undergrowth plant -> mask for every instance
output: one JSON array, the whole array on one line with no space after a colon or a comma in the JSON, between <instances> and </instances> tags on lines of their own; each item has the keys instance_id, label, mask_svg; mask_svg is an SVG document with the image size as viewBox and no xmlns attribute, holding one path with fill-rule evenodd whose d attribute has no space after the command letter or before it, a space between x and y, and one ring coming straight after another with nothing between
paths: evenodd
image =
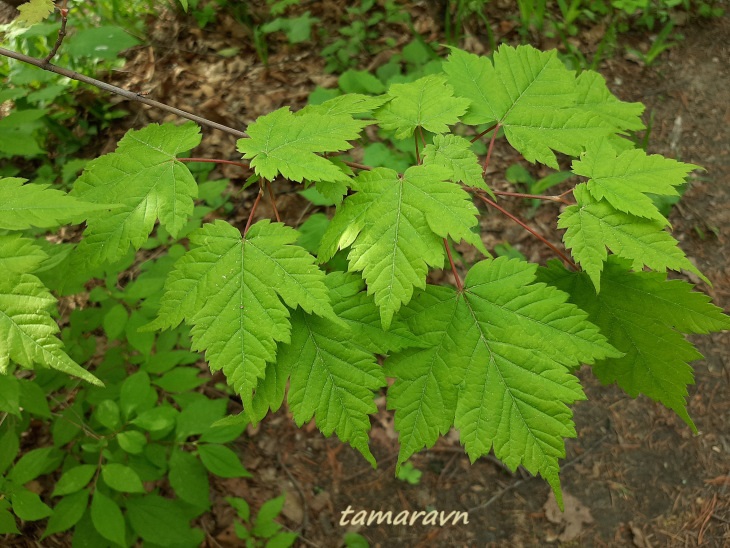
<instances>
[{"instance_id":1,"label":"undergrowth plant","mask_svg":"<svg viewBox=\"0 0 730 548\"><path fill-rule=\"evenodd\" d=\"M385 390L399 438L398 473L409 458L455 428L471 461L492 453L513 471L520 466L548 482L562 506L558 461L565 456L564 439L577 436L570 406L586 398L576 372L585 363L604 384L616 383L632 397L643 394L673 410L696 432L685 403L699 351L684 336L730 329L730 319L689 283L666 272L687 271L710 283L678 246L654 197L675 195L696 166L638 150L626 135L642 128L642 104L619 102L596 72L573 73L551 52L503 45L489 58L453 48L439 71L406 83L393 83L381 94L347 93L294 112L286 106L257 119L242 132L183 113L201 123L237 135L240 161L189 157L203 136L195 123L151 125L128 131L114 151L88 162L69 193L18 177L0 178L0 421L1 525L3 532L17 532L13 516L32 521L49 517L46 535L76 526L76 533L126 547L140 537L157 545L200 539L188 523L209 507L208 471L223 478L248 475L230 446L248 423L256 424L286 403L298 426L313 420L322 433L348 443L375 467L368 434L376 395ZM485 176L495 147L512 147L528 162L558 169L567 157L576 185L559 196L496 191L497 177ZM557 258L545 265L489 254L479 229L485 209L504 215L541 240ZM254 172L255 196L243 223L221 213L225 185L197 181L189 168L199 162L233 163ZM410 145L414 161L402 170L364 165L347 155L371 125ZM337 205L331 220L320 216L305 235L278 219L276 190L297 183L311 199ZM564 207L556 219L565 250L504 207L503 195L545 200ZM211 372L221 372L240 405L202 393L196 352L203 352ZM52 421L51 436L20 456L20 443L36 420ZM47 229L86 223L77 244L46 236ZM239 536L266 538L279 534L275 525L260 531L261 511L253 529L240 524ZM60 468L62 472L51 493L31 489L31 482ZM0 53L56 72L59 67L0 48ZM59 294L67 307L60 339L56 316ZM275 219L258 217L264 195L272 203ZM472 265L454 252L471 246L479 257ZM248 506L231 499L244 523L249 521ZM431 284L435 271L445 271L451 283ZM176 497L162 496L165 477ZM473 151L481 140L488 144L482 156Z\"/></svg>"}]
</instances>

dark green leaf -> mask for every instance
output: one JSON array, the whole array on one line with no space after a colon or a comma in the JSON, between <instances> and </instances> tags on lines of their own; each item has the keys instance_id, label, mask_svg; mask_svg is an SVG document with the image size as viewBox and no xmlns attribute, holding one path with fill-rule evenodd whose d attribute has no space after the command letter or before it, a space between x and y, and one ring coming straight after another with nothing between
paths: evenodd
<instances>
[{"instance_id":1,"label":"dark green leaf","mask_svg":"<svg viewBox=\"0 0 730 548\"><path fill-rule=\"evenodd\" d=\"M60 451L53 447L45 447L32 450L24 454L8 474L8 478L18 484L22 485L51 470L59 463L62 457Z\"/></svg>"},{"instance_id":2,"label":"dark green leaf","mask_svg":"<svg viewBox=\"0 0 730 548\"><path fill-rule=\"evenodd\" d=\"M94 526L98 533L106 539L122 547L126 547L125 522L123 514L117 503L97 489L94 494L91 505L91 516Z\"/></svg>"},{"instance_id":3,"label":"dark green leaf","mask_svg":"<svg viewBox=\"0 0 730 548\"><path fill-rule=\"evenodd\" d=\"M4 509L0 509L0 534L4 535L7 534L19 534L20 532L17 527L16 523L15 518L9 511Z\"/></svg>"},{"instance_id":4,"label":"dark green leaf","mask_svg":"<svg viewBox=\"0 0 730 548\"><path fill-rule=\"evenodd\" d=\"M89 493L87 490L83 490L63 498L53 509L53 514L50 518L46 529L43 534L42 539L54 533L65 531L74 526L82 517L88 505Z\"/></svg>"},{"instance_id":5,"label":"dark green leaf","mask_svg":"<svg viewBox=\"0 0 730 548\"><path fill-rule=\"evenodd\" d=\"M18 381L14 376L10 376L0 373L0 410L20 417L19 405L20 407L20 389Z\"/></svg>"},{"instance_id":6,"label":"dark green leaf","mask_svg":"<svg viewBox=\"0 0 730 548\"><path fill-rule=\"evenodd\" d=\"M48 404L46 395L42 388L33 380L20 379L20 405L24 410L41 417L51 419L51 413Z\"/></svg>"},{"instance_id":7,"label":"dark green leaf","mask_svg":"<svg viewBox=\"0 0 730 548\"><path fill-rule=\"evenodd\" d=\"M117 491L132 493L145 493L144 488L138 475L131 467L117 463L111 463L102 466L102 476L106 484L113 489Z\"/></svg>"},{"instance_id":8,"label":"dark green leaf","mask_svg":"<svg viewBox=\"0 0 730 548\"><path fill-rule=\"evenodd\" d=\"M156 495L148 495L148 496L132 498L127 503L128 514L132 527L145 541L163 546L198 546L202 538L201 531L190 528L188 519L178 505L172 501Z\"/></svg>"},{"instance_id":9,"label":"dark green leaf","mask_svg":"<svg viewBox=\"0 0 730 548\"><path fill-rule=\"evenodd\" d=\"M208 381L206 379L199 377L201 370L195 367L176 367L168 372L159 379L153 382L158 386L167 392L176 393L189 392Z\"/></svg>"},{"instance_id":10,"label":"dark green leaf","mask_svg":"<svg viewBox=\"0 0 730 548\"><path fill-rule=\"evenodd\" d=\"M220 477L228 478L237 477L251 477L250 473L246 471L237 455L230 449L222 445L210 444L198 446L198 452L201 459L206 468L212 473Z\"/></svg>"},{"instance_id":11,"label":"dark green leaf","mask_svg":"<svg viewBox=\"0 0 730 548\"><path fill-rule=\"evenodd\" d=\"M3 474L8 467L13 463L17 455L19 447L19 437L14 428L12 427L6 427L4 432L0 437L0 474Z\"/></svg>"},{"instance_id":12,"label":"dark green leaf","mask_svg":"<svg viewBox=\"0 0 730 548\"><path fill-rule=\"evenodd\" d=\"M138 454L142 453L147 442L146 436L141 432L134 430L130 430L128 431L119 433L116 439L122 449L129 454Z\"/></svg>"},{"instance_id":13,"label":"dark green leaf","mask_svg":"<svg viewBox=\"0 0 730 548\"><path fill-rule=\"evenodd\" d=\"M150 379L148 373L144 371L138 371L130 376L122 383L119 400L120 406L123 416L129 418L133 411L146 402L150 386Z\"/></svg>"},{"instance_id":14,"label":"dark green leaf","mask_svg":"<svg viewBox=\"0 0 730 548\"><path fill-rule=\"evenodd\" d=\"M182 441L193 435L200 435L210 430L212 424L222 418L225 414L227 403L224 399L213 400L206 398L186 406L179 415L177 423L176 438Z\"/></svg>"},{"instance_id":15,"label":"dark green leaf","mask_svg":"<svg viewBox=\"0 0 730 548\"><path fill-rule=\"evenodd\" d=\"M104 316L103 321L103 327L108 339L113 340L119 338L124 331L128 318L127 309L121 304L117 304L108 310Z\"/></svg>"},{"instance_id":16,"label":"dark green leaf","mask_svg":"<svg viewBox=\"0 0 730 548\"><path fill-rule=\"evenodd\" d=\"M118 405L114 400L106 399L101 402L97 407L94 415L97 421L103 426L110 430L116 430L120 425L120 410Z\"/></svg>"},{"instance_id":17,"label":"dark green leaf","mask_svg":"<svg viewBox=\"0 0 730 548\"><path fill-rule=\"evenodd\" d=\"M207 471L197 457L189 453L176 449L172 453L169 465L169 480L177 495L181 499L197 507L209 507L210 503L210 488Z\"/></svg>"},{"instance_id":18,"label":"dark green leaf","mask_svg":"<svg viewBox=\"0 0 730 548\"><path fill-rule=\"evenodd\" d=\"M44 503L43 503L38 495L27 489L19 486L12 494L10 498L13 510L16 516L25 521L36 521L47 517L51 515L53 510Z\"/></svg>"},{"instance_id":19,"label":"dark green leaf","mask_svg":"<svg viewBox=\"0 0 730 548\"><path fill-rule=\"evenodd\" d=\"M83 464L65 471L56 484L52 497L72 494L86 487L98 468L94 465L88 464Z\"/></svg>"},{"instance_id":20,"label":"dark green leaf","mask_svg":"<svg viewBox=\"0 0 730 548\"><path fill-rule=\"evenodd\" d=\"M133 424L149 431L155 432L165 430L174 426L178 414L177 410L170 406L161 406L144 412L131 422Z\"/></svg>"},{"instance_id":21,"label":"dark green leaf","mask_svg":"<svg viewBox=\"0 0 730 548\"><path fill-rule=\"evenodd\" d=\"M121 28L113 26L96 26L91 28L79 30L65 42L65 50L74 58L90 57L110 61L114 60L121 51L138 45L139 41Z\"/></svg>"}]
</instances>

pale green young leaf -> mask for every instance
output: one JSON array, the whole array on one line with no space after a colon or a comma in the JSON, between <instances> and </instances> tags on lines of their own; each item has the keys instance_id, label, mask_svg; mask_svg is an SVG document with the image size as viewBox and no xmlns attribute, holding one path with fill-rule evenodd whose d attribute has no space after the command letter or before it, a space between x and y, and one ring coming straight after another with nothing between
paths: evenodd
<instances>
[{"instance_id":1,"label":"pale green young leaf","mask_svg":"<svg viewBox=\"0 0 730 548\"><path fill-rule=\"evenodd\" d=\"M11 230L22 230L32 227L48 228L71 222L78 223L95 213L115 207L105 202L91 203L80 200L61 191L50 188L48 184L42 184L26 183L26 179L16 178L0 178L0 229Z\"/></svg>"},{"instance_id":2,"label":"pale green young leaf","mask_svg":"<svg viewBox=\"0 0 730 548\"><path fill-rule=\"evenodd\" d=\"M392 169L380 168L361 173L351 184L355 194L348 197L340 207L323 237L318 258L323 262L329 260L337 250L351 246L349 271L362 271L368 286L368 293L375 295L375 301L380 310L383 327L387 329L400 306L410 300L414 287L423 288L429 267L442 267L445 259L443 238L450 237L457 241L465 240L487 254L479 235L471 231L477 224L477 211L469 196L460 186L447 181L451 173L447 169L435 165L410 167L401 177Z\"/></svg>"},{"instance_id":3,"label":"pale green young leaf","mask_svg":"<svg viewBox=\"0 0 730 548\"><path fill-rule=\"evenodd\" d=\"M75 251L77 264L88 263L93 265L120 260L128 251L130 246L138 250L147 240L157 220L174 236L184 227L193 211L194 199L197 195L197 184L187 167L175 157L180 153L191 149L199 144L201 137L199 127L191 122L180 126L151 124L140 130L130 130L120 141L116 151L89 162L80 178L76 181L72 194L90 202L118 204L117 208L107 213L89 215L84 237Z\"/></svg>"},{"instance_id":4,"label":"pale green young leaf","mask_svg":"<svg viewBox=\"0 0 730 548\"><path fill-rule=\"evenodd\" d=\"M253 398L249 406L243 410L244 415L252 424L256 425L267 415L269 411L276 412L281 406L283 402L289 377L291 373L289 365L278 360L275 362L267 362L263 377L258 379Z\"/></svg>"},{"instance_id":5,"label":"pale green young leaf","mask_svg":"<svg viewBox=\"0 0 730 548\"><path fill-rule=\"evenodd\" d=\"M596 296L590 277L584 273L569 272L561 265L556 263L540 271L540 279L568 293L572 302L587 312L591 321L599 327L611 344L624 353L624 356L599 359L592 368L596 375L604 384L616 383L632 397L644 394L673 410L694 430L694 425L686 410L687 385L694 383L692 369L688 363L703 357L682 334L701 334L730 329L730 318L722 313L721 309L711 304L707 295L692 291L692 285L682 280L667 280L664 273L630 271L631 261L610 257L601 278L601 292Z\"/></svg>"},{"instance_id":6,"label":"pale green young leaf","mask_svg":"<svg viewBox=\"0 0 730 548\"><path fill-rule=\"evenodd\" d=\"M416 336L401 322L395 320L388 331L383 331L379 311L372 298L364 292L364 283L361 277L346 272L332 272L326 276L325 282L328 288L333 309L338 319L338 324L328 321L329 325L339 332L348 333L346 349L353 349L358 355L369 354L382 354L408 347L424 345L422 341ZM253 423L257 423L270 411L277 411L282 404L292 367L296 365L294 360L285 359L280 356L276 363L267 363L266 370L263 378L259 379L251 406L246 410L247 416Z\"/></svg>"},{"instance_id":7,"label":"pale green young leaf","mask_svg":"<svg viewBox=\"0 0 730 548\"><path fill-rule=\"evenodd\" d=\"M669 225L665 217L661 214L648 194L664 196L680 196L677 187L683 184L688 173L700 166L684 163L658 155L647 155L643 150L637 149L628 150L618 154L610 144L606 138L590 144L580 159L573 162L572 170L575 174L588 177L587 188L596 200L604 199L616 209L637 216L656 220Z\"/></svg>"},{"instance_id":8,"label":"pale green young leaf","mask_svg":"<svg viewBox=\"0 0 730 548\"><path fill-rule=\"evenodd\" d=\"M318 105L309 105L294 114L297 116L312 113L328 116L333 116L346 115L353 116L359 114L370 114L388 100L388 95L383 95L373 96L354 93L350 93L335 97Z\"/></svg>"},{"instance_id":9,"label":"pale green young leaf","mask_svg":"<svg viewBox=\"0 0 730 548\"><path fill-rule=\"evenodd\" d=\"M565 455L563 438L576 436L569 404L584 398L578 379L570 371L582 364L618 354L579 308L566 302L568 295L535 281L536 264L501 258L479 262L467 275L463 294L450 289L430 287L413 299L403 313L410 327L428 339L432 346L421 350L407 350L386 360L386 370L404 377L397 385L391 405L395 407L400 436L408 441L398 458L401 464L420 446L433 444L438 433L447 430L451 418L448 409L421 418L438 400L450 405L453 399L448 383L457 388L454 422L471 461L493 451L513 471L521 464L533 474L539 473L550 483L559 498L558 459ZM424 389L411 390L412 382Z\"/></svg>"},{"instance_id":10,"label":"pale green young leaf","mask_svg":"<svg viewBox=\"0 0 730 548\"><path fill-rule=\"evenodd\" d=\"M463 121L470 124L497 123L504 128L505 135L510 144L530 162L538 161L559 170L553 150L578 157L586 142L611 134L615 129L595 113L577 108L578 95L575 75L558 59L556 51L542 52L530 46L511 47L503 44L493 56L493 61L453 48L444 68L457 95L470 99L472 103Z\"/></svg>"},{"instance_id":11,"label":"pale green young leaf","mask_svg":"<svg viewBox=\"0 0 730 548\"><path fill-rule=\"evenodd\" d=\"M675 239L665 230L662 222L635 216L616 210L607 201L596 201L591 195L584 184L579 184L573 191L577 204L569 207L560 215L558 227L566 230L564 241L574 257L591 278L597 291L600 290L600 275L607 257L607 247L616 255L633 261L633 268L638 270L645 266L663 273L666 269L691 271L707 281L705 276L688 260Z\"/></svg>"},{"instance_id":12,"label":"pale green young leaf","mask_svg":"<svg viewBox=\"0 0 730 548\"><path fill-rule=\"evenodd\" d=\"M351 330L351 343L368 353L385 355L393 351L397 351L410 347L420 347L424 345L422 339L413 333L404 323L395 318L387 332L383 330L379 311L372 297L366 294L364 290L364 282L361 277L346 272L333 272L328 274L325 281L329 289L332 302L333 309L339 320Z\"/></svg>"},{"instance_id":13,"label":"pale green young leaf","mask_svg":"<svg viewBox=\"0 0 730 548\"><path fill-rule=\"evenodd\" d=\"M395 428L399 435L399 453L397 467L408 460L411 456L425 447L432 447L440 435L445 435L453 425L457 399L457 382L452 365L460 357L453 354L459 350L448 332L450 323L457 321L457 300L453 291L446 287L428 286L426 291L417 293L408 305L398 315L409 327L413 334L419 337L425 347L406 349L391 356L384 362L385 375L396 379L388 390L388 409L395 410Z\"/></svg>"},{"instance_id":14,"label":"pale green young leaf","mask_svg":"<svg viewBox=\"0 0 730 548\"><path fill-rule=\"evenodd\" d=\"M289 308L300 307L308 313L332 315L323 274L314 264L315 258L295 244L299 233L285 225L264 220L252 225L244 238L238 229L223 221L207 224L190 234L191 250L178 261L166 281L157 320L147 327L152 328L175 327L183 319L192 326L192 350L205 350L212 371L223 370L228 381L241 396L245 405L250 405L253 391L266 368L266 363L276 360L276 342L289 342L290 334Z\"/></svg>"},{"instance_id":15,"label":"pale green young leaf","mask_svg":"<svg viewBox=\"0 0 730 548\"><path fill-rule=\"evenodd\" d=\"M34 364L40 364L83 379L90 383L103 386L98 379L71 359L62 349L62 342L55 336L59 331L58 326L51 316L56 300L38 278L30 274L6 273L0 280L0 373L7 371L10 359L26 368L32 368Z\"/></svg>"},{"instance_id":16,"label":"pale green young leaf","mask_svg":"<svg viewBox=\"0 0 730 548\"><path fill-rule=\"evenodd\" d=\"M9 273L31 273L37 270L45 260L48 259L48 255L32 239L23 237L15 232L7 235L0 235L0 272Z\"/></svg>"},{"instance_id":17,"label":"pale green young leaf","mask_svg":"<svg viewBox=\"0 0 730 548\"><path fill-rule=\"evenodd\" d=\"M471 149L471 144L468 140L456 135L435 135L433 143L425 146L422 156L424 165L436 164L452 171L451 180L461 182L467 186L478 188L485 190L494 198L493 192L484 181L482 168L476 155Z\"/></svg>"},{"instance_id":18,"label":"pale green young leaf","mask_svg":"<svg viewBox=\"0 0 730 548\"><path fill-rule=\"evenodd\" d=\"M349 442L356 449L375 467L375 460L368 447L369 415L378 411L374 402L375 392L385 384L385 377L373 354L366 352L359 348L348 329L328 318L323 318L296 311L292 317L291 343L280 346L278 360L285 367L292 370L288 398L289 406L299 427L314 417L318 427L327 437L334 433L343 441Z\"/></svg>"},{"instance_id":19,"label":"pale green young leaf","mask_svg":"<svg viewBox=\"0 0 730 548\"><path fill-rule=\"evenodd\" d=\"M413 82L402 84L392 84L386 94L391 100L374 114L381 128L388 130L395 130L395 138L402 139L412 136L418 126L433 133L442 134L449 131L449 126L458 122L460 117L465 113L470 103L468 99L453 97L454 91L452 87L446 83L446 77L442 75L428 75Z\"/></svg>"},{"instance_id":20,"label":"pale green young leaf","mask_svg":"<svg viewBox=\"0 0 730 548\"><path fill-rule=\"evenodd\" d=\"M20 14L17 18L16 21L24 23L28 25L33 25L42 21L48 17L54 10L54 4L52 0L29 0L29 1L17 7Z\"/></svg>"},{"instance_id":21,"label":"pale green young leaf","mask_svg":"<svg viewBox=\"0 0 730 548\"><path fill-rule=\"evenodd\" d=\"M330 161L317 154L349 150L352 146L348 141L359 139L360 132L369 122L354 119L349 114L327 115L312 112L294 115L287 106L259 118L247 128L248 138L238 139L238 149L250 163L256 174L267 180L272 180L280 174L287 179L298 182L303 180L335 182L349 180L342 170Z\"/></svg>"},{"instance_id":22,"label":"pale green young leaf","mask_svg":"<svg viewBox=\"0 0 730 548\"><path fill-rule=\"evenodd\" d=\"M590 114L597 115L605 124L619 132L643 130L645 126L640 118L645 108L642 103L632 103L622 102L609 91L602 75L592 70L586 70L581 72L576 81L577 89L576 108Z\"/></svg>"}]
</instances>

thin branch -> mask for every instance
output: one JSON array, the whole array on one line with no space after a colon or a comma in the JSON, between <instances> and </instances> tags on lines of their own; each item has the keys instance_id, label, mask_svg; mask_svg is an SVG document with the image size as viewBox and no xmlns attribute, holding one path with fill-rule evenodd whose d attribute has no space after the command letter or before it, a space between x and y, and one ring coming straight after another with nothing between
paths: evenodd
<instances>
[{"instance_id":1,"label":"thin branch","mask_svg":"<svg viewBox=\"0 0 730 548\"><path fill-rule=\"evenodd\" d=\"M498 191L494 190L494 194L504 196L526 198L532 199L536 199L569 205L572 203L565 199L564 199L562 194L558 196L540 195L502 191Z\"/></svg>"},{"instance_id":2,"label":"thin branch","mask_svg":"<svg viewBox=\"0 0 730 548\"><path fill-rule=\"evenodd\" d=\"M418 136L416 132L414 132L414 142L415 148L416 162L419 166L421 163L419 149Z\"/></svg>"},{"instance_id":3,"label":"thin branch","mask_svg":"<svg viewBox=\"0 0 730 548\"><path fill-rule=\"evenodd\" d=\"M546 245L552 250L573 268L578 271L577 266L568 256L520 219L491 200L481 194L477 194L477 197L490 206L496 209L518 224Z\"/></svg>"},{"instance_id":4,"label":"thin branch","mask_svg":"<svg viewBox=\"0 0 730 548\"><path fill-rule=\"evenodd\" d=\"M446 251L452 271L454 276L458 291L461 292L463 291L463 284L461 279L456 268L448 242L445 237L443 240Z\"/></svg>"},{"instance_id":5,"label":"thin branch","mask_svg":"<svg viewBox=\"0 0 730 548\"><path fill-rule=\"evenodd\" d=\"M271 182L267 181L266 184L268 191L271 203L277 222L282 222L276 205L276 201Z\"/></svg>"},{"instance_id":6,"label":"thin branch","mask_svg":"<svg viewBox=\"0 0 730 548\"><path fill-rule=\"evenodd\" d=\"M495 124L489 128L476 135L476 136L472 138L470 142L473 143L491 131L497 128L498 124Z\"/></svg>"},{"instance_id":7,"label":"thin branch","mask_svg":"<svg viewBox=\"0 0 730 548\"><path fill-rule=\"evenodd\" d=\"M487 171L490 161L495 141L497 135L499 131L500 125L498 122L494 127L494 131L491 138L489 146L483 169L483 175L486 175Z\"/></svg>"},{"instance_id":8,"label":"thin branch","mask_svg":"<svg viewBox=\"0 0 730 548\"><path fill-rule=\"evenodd\" d=\"M0 47L0 54L37 67L93 86L105 91L119 95L133 101L139 102L174 114L211 128L219 130L240 138L245 138L249 136L240 130L234 129L160 102L149 99L140 94L118 87L52 64L41 59L35 58Z\"/></svg>"},{"instance_id":9,"label":"thin branch","mask_svg":"<svg viewBox=\"0 0 730 548\"><path fill-rule=\"evenodd\" d=\"M44 63L49 63L51 59L55 56L59 49L61 45L66 34L67 19L68 15L67 0L63 0L63 4L62 7L58 8L61 16L61 26L58 33L57 39L51 51L43 60Z\"/></svg>"},{"instance_id":10,"label":"thin branch","mask_svg":"<svg viewBox=\"0 0 730 548\"><path fill-rule=\"evenodd\" d=\"M264 189L260 188L257 196L252 206L251 211L246 224L244 231L244 236L246 235L250 227L256 210L260 200L263 194L263 190Z\"/></svg>"},{"instance_id":11,"label":"thin branch","mask_svg":"<svg viewBox=\"0 0 730 548\"><path fill-rule=\"evenodd\" d=\"M241 167L245 169L249 169L248 165L244 163L235 161L221 159L199 158L187 158L181 157L176 159L181 162L196 162L207 163L226 164L233 165Z\"/></svg>"}]
</instances>

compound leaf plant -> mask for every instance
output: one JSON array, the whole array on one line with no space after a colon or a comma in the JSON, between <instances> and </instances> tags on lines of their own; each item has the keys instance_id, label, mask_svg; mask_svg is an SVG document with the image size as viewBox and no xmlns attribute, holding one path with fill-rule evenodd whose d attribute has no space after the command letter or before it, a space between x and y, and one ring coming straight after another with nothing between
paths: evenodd
<instances>
[{"instance_id":1,"label":"compound leaf plant","mask_svg":"<svg viewBox=\"0 0 730 548\"><path fill-rule=\"evenodd\" d=\"M200 128L193 123L153 125L128 131L114 151L88 163L69 193L14 177L0 178L0 410L12 416L3 426L0 472L16 460L21 407L47 417L49 408L28 384L31 369L52 393L59 374L117 387L95 397L93 421L106 434L88 442L99 456L66 463L54 496L63 496L53 510L23 484L57 465L70 435L54 430L55 445L22 456L0 487L11 505L0 499L0 527L13 533L9 509L24 520L52 516L46 533L94 526L106 541L123 546L131 539L119 506L125 506L132 531L153 543L167 542L156 529L155 515L185 537L191 512L156 494L143 497L141 479L152 482L169 465L169 481L180 499L203 510L209 506L207 470L229 478L248 474L225 445L241 433L243 422L257 423L286 402L298 426L314 419L320 430L352 445L375 467L367 440L376 393L387 388L387 406L394 412L400 447L396 468L455 427L471 461L492 453L514 471L519 465L547 480L560 502L559 460L565 456L564 439L576 436L570 405L586 398L575 371L586 363L603 383L616 383L632 397L644 394L672 409L694 430L686 408L687 386L693 382L691 362L702 357L684 335L730 329L730 319L683 279L667 279L667 270L686 270L706 280L682 252L652 198L675 195L694 166L635 149L627 134L642 127L643 104L619 102L598 73L569 71L553 52L503 45L489 58L452 48L441 73L393 85L381 96L346 94L292 113L288 106L256 119L237 142L243 163L255 172L259 189L244 225L220 218L203 223L195 202L204 191L184 154L201 143ZM478 202L505 213L486 167L500 136L528 161L558 168L557 152L572 158L572 172L581 182L554 200L567 205L555 223L572 258L549 243L560 259L543 266L518 259L493 258L482 242ZM137 357L131 368L113 352L90 368L91 354L74 342L65 351L54 316L56 296L86 292L90 278L113 280L106 294L99 286L90 294L105 313L96 323L111 341L125 338ZM301 245L297 229L268 218L254 222L261 197L286 181L314 188L336 206L331 222L322 224L316 254ZM370 125L411 141L416 162L403 172L355 163L346 155ZM161 402L158 389L181 393L204 382L187 366L172 375L172 365L193 363L202 351L212 371L220 371L243 404L240 416L223 419L227 404L185 394ZM119 292L115 277L134 262L134 252L165 244L167 254L142 264L138 280ZM79 243L49 243L43 230L86 221ZM454 259L454 244L473 246L481 257L463 276ZM453 273L453 286L429 284L431 272L444 269ZM484 159L473 151L472 142L484 138L489 144ZM170 451L155 441L166 439L177 445Z\"/></svg>"}]
</instances>

